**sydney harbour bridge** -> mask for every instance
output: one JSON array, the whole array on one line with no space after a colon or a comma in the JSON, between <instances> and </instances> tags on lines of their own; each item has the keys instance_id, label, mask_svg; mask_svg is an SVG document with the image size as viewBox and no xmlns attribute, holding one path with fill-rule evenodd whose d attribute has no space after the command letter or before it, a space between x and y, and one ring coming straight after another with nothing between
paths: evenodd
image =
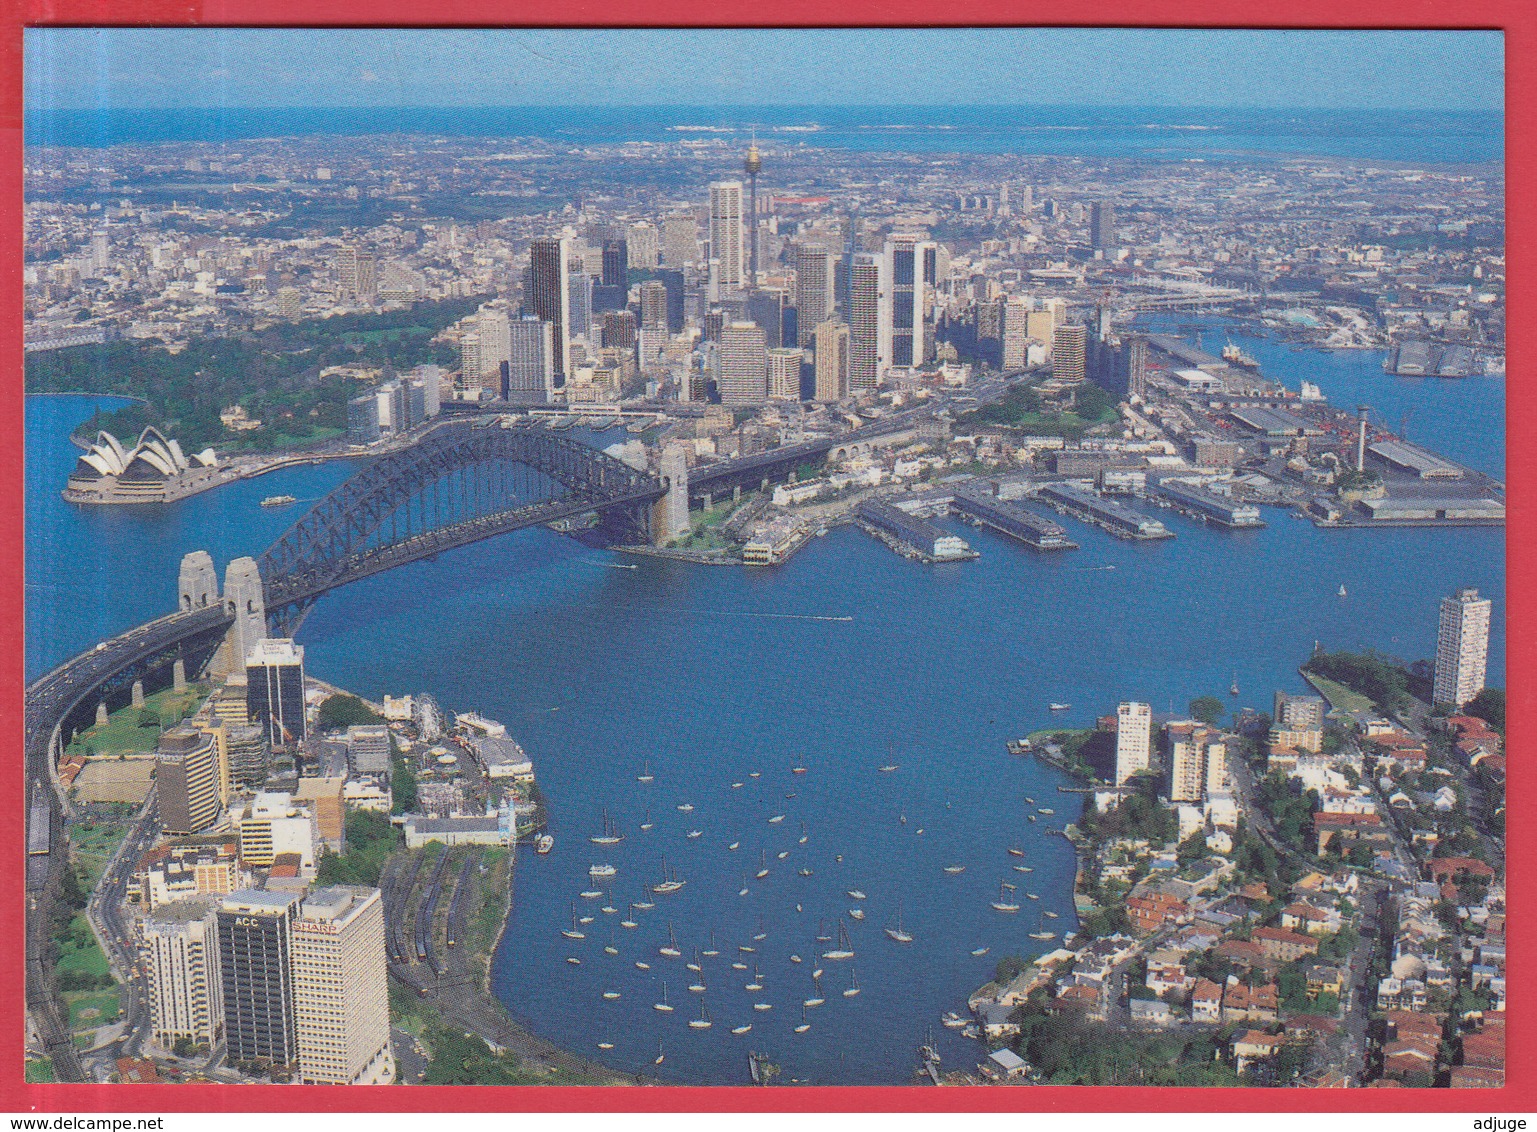
<instances>
[{"instance_id":1,"label":"sydney harbour bridge","mask_svg":"<svg viewBox=\"0 0 1537 1132\"><path fill-rule=\"evenodd\" d=\"M25 745L28 791L28 910L27 1001L59 1080L85 1080L48 964L49 910L69 863L63 827L68 799L58 785L55 762L72 737L112 709L133 701L148 686L175 685L239 656L257 637L293 635L309 609L331 589L520 528L575 522L614 544L639 544L671 538L690 506L709 506L713 498L785 479L807 463L901 439L917 427L913 416L903 414L849 433L785 447L687 472L681 459L663 462L663 475L652 475L575 439L518 420L490 415L453 419L431 428L414 444L371 462L316 504L260 556L229 563L221 592L211 558L203 551L190 552L182 562L176 611L115 636L64 662L28 686L25 707Z\"/></svg>"}]
</instances>

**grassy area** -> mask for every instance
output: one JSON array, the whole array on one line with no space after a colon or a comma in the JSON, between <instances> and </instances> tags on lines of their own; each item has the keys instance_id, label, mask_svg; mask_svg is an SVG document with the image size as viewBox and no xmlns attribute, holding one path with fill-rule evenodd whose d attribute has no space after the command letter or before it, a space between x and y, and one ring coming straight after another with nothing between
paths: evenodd
<instances>
[{"instance_id":1,"label":"grassy area","mask_svg":"<svg viewBox=\"0 0 1537 1132\"><path fill-rule=\"evenodd\" d=\"M42 1059L27 1059L25 1063L24 1078L26 1083L51 1083L56 1081L53 1065L50 1058Z\"/></svg>"},{"instance_id":2,"label":"grassy area","mask_svg":"<svg viewBox=\"0 0 1537 1132\"><path fill-rule=\"evenodd\" d=\"M67 993L62 996L69 1009L69 1024L72 1030L90 1029L117 1021L120 1011L119 991Z\"/></svg>"},{"instance_id":3,"label":"grassy area","mask_svg":"<svg viewBox=\"0 0 1537 1132\"><path fill-rule=\"evenodd\" d=\"M1348 712L1360 710L1369 711L1373 709L1373 702L1369 697L1353 691L1339 683L1314 673L1304 673L1305 678L1328 700L1332 708L1344 712Z\"/></svg>"},{"instance_id":4,"label":"grassy area","mask_svg":"<svg viewBox=\"0 0 1537 1132\"><path fill-rule=\"evenodd\" d=\"M145 697L144 708L128 706L110 714L106 724L94 726L78 735L68 748L70 752L110 754L148 752L154 750L162 730L179 722L192 713L207 694L207 686L189 686L181 692L166 689Z\"/></svg>"},{"instance_id":5,"label":"grassy area","mask_svg":"<svg viewBox=\"0 0 1537 1132\"><path fill-rule=\"evenodd\" d=\"M69 833L74 861L81 879L81 886L93 890L127 832L128 826L114 823L78 823L70 827Z\"/></svg>"},{"instance_id":6,"label":"grassy area","mask_svg":"<svg viewBox=\"0 0 1537 1132\"><path fill-rule=\"evenodd\" d=\"M68 935L59 938L59 954L55 969L61 974L67 971L77 971L97 977L107 975L109 967L107 959L97 942L84 913L77 913L71 921Z\"/></svg>"}]
</instances>

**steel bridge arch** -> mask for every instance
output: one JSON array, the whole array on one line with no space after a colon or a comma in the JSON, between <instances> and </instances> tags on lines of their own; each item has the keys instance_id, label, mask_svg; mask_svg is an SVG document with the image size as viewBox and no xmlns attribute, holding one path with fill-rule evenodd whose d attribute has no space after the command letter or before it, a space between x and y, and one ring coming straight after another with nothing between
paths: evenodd
<instances>
[{"instance_id":1,"label":"steel bridge arch","mask_svg":"<svg viewBox=\"0 0 1537 1132\"><path fill-rule=\"evenodd\" d=\"M548 501L587 510L645 502L660 495L664 489L656 479L582 442L530 426L514 426L483 420L442 425L411 447L378 459L337 487L290 527L257 561L265 586L269 616L286 605L311 601L330 588L346 583L357 559L392 516L426 490L459 472L490 464L520 465L539 473L563 489L564 494ZM435 552L429 541L415 558ZM487 537L500 531L488 528L475 537Z\"/></svg>"}]
</instances>

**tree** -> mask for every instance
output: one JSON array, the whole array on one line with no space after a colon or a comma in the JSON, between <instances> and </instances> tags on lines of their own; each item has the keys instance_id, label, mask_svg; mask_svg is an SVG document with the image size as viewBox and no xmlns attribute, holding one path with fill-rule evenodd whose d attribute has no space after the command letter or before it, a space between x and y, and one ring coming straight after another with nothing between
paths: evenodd
<instances>
[{"instance_id":1,"label":"tree","mask_svg":"<svg viewBox=\"0 0 1537 1132\"><path fill-rule=\"evenodd\" d=\"M143 708L137 718L137 727L145 729L159 729L161 722L158 712L150 708Z\"/></svg>"},{"instance_id":2,"label":"tree","mask_svg":"<svg viewBox=\"0 0 1537 1132\"><path fill-rule=\"evenodd\" d=\"M1191 701L1188 706L1191 717L1212 726L1217 726L1225 711L1225 706L1222 700L1217 697L1209 695L1204 695Z\"/></svg>"},{"instance_id":3,"label":"tree","mask_svg":"<svg viewBox=\"0 0 1537 1132\"><path fill-rule=\"evenodd\" d=\"M415 773L407 759L397 756L393 761L391 784L393 801L392 812L397 815L415 812L418 805L417 778Z\"/></svg>"},{"instance_id":4,"label":"tree","mask_svg":"<svg viewBox=\"0 0 1537 1132\"><path fill-rule=\"evenodd\" d=\"M1506 690L1499 688L1486 688L1464 706L1464 713L1484 720L1492 728L1502 734L1505 732L1506 702Z\"/></svg>"},{"instance_id":5,"label":"tree","mask_svg":"<svg viewBox=\"0 0 1537 1132\"><path fill-rule=\"evenodd\" d=\"M349 726L383 723L383 717L371 709L356 696L337 693L321 703L316 715L317 726L323 730L341 729Z\"/></svg>"},{"instance_id":6,"label":"tree","mask_svg":"<svg viewBox=\"0 0 1537 1132\"><path fill-rule=\"evenodd\" d=\"M1179 862L1186 863L1202 859L1206 854L1205 834L1203 830L1197 830L1187 838L1179 845L1177 854Z\"/></svg>"}]
</instances>

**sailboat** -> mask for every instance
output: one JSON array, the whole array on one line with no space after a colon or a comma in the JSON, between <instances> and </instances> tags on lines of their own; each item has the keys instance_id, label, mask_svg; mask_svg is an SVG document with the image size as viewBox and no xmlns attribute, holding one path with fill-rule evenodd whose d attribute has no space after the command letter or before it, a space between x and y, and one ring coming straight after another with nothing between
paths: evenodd
<instances>
[{"instance_id":1,"label":"sailboat","mask_svg":"<svg viewBox=\"0 0 1537 1132\"><path fill-rule=\"evenodd\" d=\"M681 951L678 947L672 925L669 922L669 938L668 943L658 949L660 954L665 957L672 958L677 958L681 956Z\"/></svg>"},{"instance_id":2,"label":"sailboat","mask_svg":"<svg viewBox=\"0 0 1537 1132\"><path fill-rule=\"evenodd\" d=\"M749 777L756 779L761 777L761 771L756 770L749 772Z\"/></svg>"},{"instance_id":3,"label":"sailboat","mask_svg":"<svg viewBox=\"0 0 1537 1132\"><path fill-rule=\"evenodd\" d=\"M760 868L756 875L758 879L766 878L768 874L768 869L766 861L766 852L760 851Z\"/></svg>"},{"instance_id":4,"label":"sailboat","mask_svg":"<svg viewBox=\"0 0 1537 1132\"><path fill-rule=\"evenodd\" d=\"M803 775L807 773L807 768L802 765L792 765L791 769L791 773L797 775Z\"/></svg>"},{"instance_id":5,"label":"sailboat","mask_svg":"<svg viewBox=\"0 0 1537 1132\"><path fill-rule=\"evenodd\" d=\"M568 929L562 929L561 934L566 938L576 940L580 940L585 938L585 933L579 930L577 923L577 917L574 903L571 909L572 924Z\"/></svg>"},{"instance_id":6,"label":"sailboat","mask_svg":"<svg viewBox=\"0 0 1537 1132\"><path fill-rule=\"evenodd\" d=\"M658 894L669 894L682 888L686 882L678 879L674 871L670 869L664 855L662 862L663 880L652 887L652 891Z\"/></svg>"},{"instance_id":7,"label":"sailboat","mask_svg":"<svg viewBox=\"0 0 1537 1132\"><path fill-rule=\"evenodd\" d=\"M653 1004L653 1009L661 1013L673 1013L674 1007L667 1002L666 987L665 981L662 984L662 997L660 1002Z\"/></svg>"},{"instance_id":8,"label":"sailboat","mask_svg":"<svg viewBox=\"0 0 1537 1132\"><path fill-rule=\"evenodd\" d=\"M653 828L654 824L648 808L645 813L644 820L640 823L639 828L643 831L648 831Z\"/></svg>"},{"instance_id":9,"label":"sailboat","mask_svg":"<svg viewBox=\"0 0 1537 1132\"><path fill-rule=\"evenodd\" d=\"M1020 909L1020 905L1016 902L1009 899L1006 892L1014 887L1006 882L1001 882L1000 892L997 900L991 903L991 907L997 911L1005 913L1017 913Z\"/></svg>"},{"instance_id":10,"label":"sailboat","mask_svg":"<svg viewBox=\"0 0 1537 1132\"><path fill-rule=\"evenodd\" d=\"M746 896L749 894L748 879L744 873L744 875L742 886L739 891L739 896Z\"/></svg>"},{"instance_id":11,"label":"sailboat","mask_svg":"<svg viewBox=\"0 0 1537 1132\"><path fill-rule=\"evenodd\" d=\"M806 1019L805 1008L803 1005L801 1022L794 1027L794 1032L798 1034L806 1032L810 1029L810 1022Z\"/></svg>"},{"instance_id":12,"label":"sailboat","mask_svg":"<svg viewBox=\"0 0 1537 1132\"><path fill-rule=\"evenodd\" d=\"M611 930L611 939L609 944L605 945L603 949L606 955L618 955L619 953L612 929Z\"/></svg>"},{"instance_id":13,"label":"sailboat","mask_svg":"<svg viewBox=\"0 0 1537 1132\"><path fill-rule=\"evenodd\" d=\"M827 960L837 960L852 959L855 954L845 926L840 918L838 925L838 938L836 947L822 953L822 959Z\"/></svg>"},{"instance_id":14,"label":"sailboat","mask_svg":"<svg viewBox=\"0 0 1537 1132\"><path fill-rule=\"evenodd\" d=\"M1044 926L1044 915L1038 918L1038 927L1036 931L1029 934L1031 938L1040 941L1047 941L1055 938L1056 932L1046 930Z\"/></svg>"},{"instance_id":15,"label":"sailboat","mask_svg":"<svg viewBox=\"0 0 1537 1132\"><path fill-rule=\"evenodd\" d=\"M715 944L713 927L709 936L709 947L702 951L702 955L706 957L717 957L720 953Z\"/></svg>"},{"instance_id":16,"label":"sailboat","mask_svg":"<svg viewBox=\"0 0 1537 1132\"><path fill-rule=\"evenodd\" d=\"M662 1048L662 1044L659 1040L658 1052L659 1051L657 1056L654 1060L654 1065L661 1065L665 1059L665 1055Z\"/></svg>"},{"instance_id":17,"label":"sailboat","mask_svg":"<svg viewBox=\"0 0 1537 1132\"><path fill-rule=\"evenodd\" d=\"M698 972L702 972L702 965L699 951L696 945L693 958L689 962L685 964L686 968L692 971Z\"/></svg>"},{"instance_id":18,"label":"sailboat","mask_svg":"<svg viewBox=\"0 0 1537 1132\"><path fill-rule=\"evenodd\" d=\"M821 989L818 974L814 972L813 977L814 992L812 996L803 1001L803 1007L808 1008L819 1006L825 1002L825 998Z\"/></svg>"},{"instance_id":19,"label":"sailboat","mask_svg":"<svg viewBox=\"0 0 1537 1132\"><path fill-rule=\"evenodd\" d=\"M1342 598L1347 597L1347 591L1346 586L1342 583L1339 587L1338 592L1338 596Z\"/></svg>"},{"instance_id":20,"label":"sailboat","mask_svg":"<svg viewBox=\"0 0 1537 1132\"><path fill-rule=\"evenodd\" d=\"M605 807L602 812L602 832L589 838L592 843L599 845L612 845L621 842L624 838L619 834Z\"/></svg>"},{"instance_id":21,"label":"sailboat","mask_svg":"<svg viewBox=\"0 0 1537 1132\"><path fill-rule=\"evenodd\" d=\"M751 982L744 984L744 989L750 991L758 991L763 989L763 985L761 979L761 970L755 963L754 972Z\"/></svg>"},{"instance_id":22,"label":"sailboat","mask_svg":"<svg viewBox=\"0 0 1537 1132\"><path fill-rule=\"evenodd\" d=\"M641 774L637 776L637 781L643 784L648 784L654 781L654 777L649 768L649 761L643 762L643 770Z\"/></svg>"},{"instance_id":23,"label":"sailboat","mask_svg":"<svg viewBox=\"0 0 1537 1132\"><path fill-rule=\"evenodd\" d=\"M602 998L609 1001L618 1000L621 996L621 992L611 990L602 991Z\"/></svg>"},{"instance_id":24,"label":"sailboat","mask_svg":"<svg viewBox=\"0 0 1537 1132\"><path fill-rule=\"evenodd\" d=\"M850 977L850 986L842 991L842 996L846 998L851 998L856 996L862 991L857 980L857 973L851 966Z\"/></svg>"},{"instance_id":25,"label":"sailboat","mask_svg":"<svg viewBox=\"0 0 1537 1132\"><path fill-rule=\"evenodd\" d=\"M614 1047L611 1037L611 1028L606 1028L605 1036L604 1040L598 1042L596 1047L602 1050L612 1050Z\"/></svg>"},{"instance_id":26,"label":"sailboat","mask_svg":"<svg viewBox=\"0 0 1537 1132\"><path fill-rule=\"evenodd\" d=\"M702 994L707 990L701 974L687 987L690 992L698 994Z\"/></svg>"},{"instance_id":27,"label":"sailboat","mask_svg":"<svg viewBox=\"0 0 1537 1132\"><path fill-rule=\"evenodd\" d=\"M634 929L638 927L638 922L634 920L634 910L635 906L632 902L628 907L625 919L620 922L621 927L627 929Z\"/></svg>"},{"instance_id":28,"label":"sailboat","mask_svg":"<svg viewBox=\"0 0 1537 1132\"><path fill-rule=\"evenodd\" d=\"M809 836L806 823L802 822L801 825L801 835L798 840L798 844L803 844L807 843Z\"/></svg>"},{"instance_id":29,"label":"sailboat","mask_svg":"<svg viewBox=\"0 0 1537 1132\"><path fill-rule=\"evenodd\" d=\"M732 970L743 971L747 970L747 965L739 960L733 960L730 965Z\"/></svg>"},{"instance_id":30,"label":"sailboat","mask_svg":"<svg viewBox=\"0 0 1537 1132\"><path fill-rule=\"evenodd\" d=\"M755 941L762 942L767 936L767 932L761 914L758 919L757 930L751 938Z\"/></svg>"},{"instance_id":31,"label":"sailboat","mask_svg":"<svg viewBox=\"0 0 1537 1132\"><path fill-rule=\"evenodd\" d=\"M746 1023L730 1029L733 1035L739 1035L747 1033L752 1030L752 1023Z\"/></svg>"},{"instance_id":32,"label":"sailboat","mask_svg":"<svg viewBox=\"0 0 1537 1132\"><path fill-rule=\"evenodd\" d=\"M975 957L980 957L988 954L990 950L990 946L981 946L971 950L970 954Z\"/></svg>"},{"instance_id":33,"label":"sailboat","mask_svg":"<svg viewBox=\"0 0 1537 1132\"><path fill-rule=\"evenodd\" d=\"M1235 697L1240 694L1239 685L1235 673L1231 682L1229 691L1230 695Z\"/></svg>"},{"instance_id":34,"label":"sailboat","mask_svg":"<svg viewBox=\"0 0 1537 1132\"><path fill-rule=\"evenodd\" d=\"M902 922L902 907L899 901L896 927L884 928L885 934L893 941L901 943L911 943L914 939L913 935L904 929Z\"/></svg>"},{"instance_id":35,"label":"sailboat","mask_svg":"<svg viewBox=\"0 0 1537 1132\"><path fill-rule=\"evenodd\" d=\"M633 907L643 910L649 910L655 907L651 885L647 884L643 886L643 900L634 902Z\"/></svg>"}]
</instances>

